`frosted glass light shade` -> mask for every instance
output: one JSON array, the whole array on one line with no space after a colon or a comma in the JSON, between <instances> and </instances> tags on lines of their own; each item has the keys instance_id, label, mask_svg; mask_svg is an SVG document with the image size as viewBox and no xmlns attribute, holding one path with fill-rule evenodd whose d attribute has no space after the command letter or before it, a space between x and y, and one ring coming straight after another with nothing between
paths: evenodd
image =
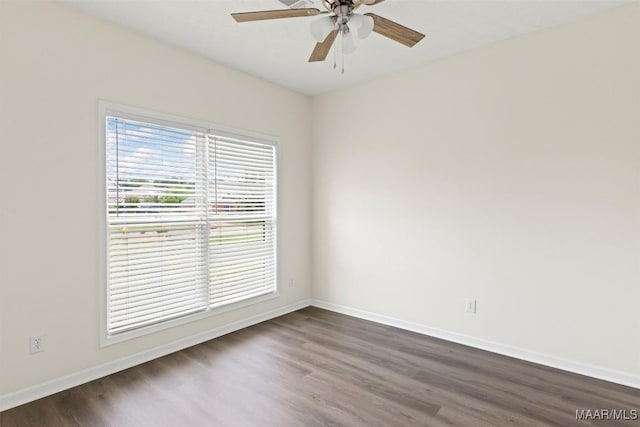
<instances>
[{"instance_id":1,"label":"frosted glass light shade","mask_svg":"<svg viewBox=\"0 0 640 427\"><path fill-rule=\"evenodd\" d=\"M310 27L312 35L318 42L322 42L335 27L335 23L331 17L323 17L318 19L311 23Z\"/></svg>"},{"instance_id":2,"label":"frosted glass light shade","mask_svg":"<svg viewBox=\"0 0 640 427\"><path fill-rule=\"evenodd\" d=\"M369 36L373 30L374 22L373 18L369 16L358 14L352 14L348 23L352 24L350 28L358 30L358 36L361 40Z\"/></svg>"},{"instance_id":3,"label":"frosted glass light shade","mask_svg":"<svg viewBox=\"0 0 640 427\"><path fill-rule=\"evenodd\" d=\"M373 29L374 25L374 20L372 17L364 15L358 15L362 17L362 23L358 31L358 37L361 39L368 37L371 33Z\"/></svg>"},{"instance_id":4,"label":"frosted glass light shade","mask_svg":"<svg viewBox=\"0 0 640 427\"><path fill-rule=\"evenodd\" d=\"M350 31L346 31L342 33L343 41L343 53L345 54L349 54L355 52L356 48L356 47L352 33Z\"/></svg>"}]
</instances>

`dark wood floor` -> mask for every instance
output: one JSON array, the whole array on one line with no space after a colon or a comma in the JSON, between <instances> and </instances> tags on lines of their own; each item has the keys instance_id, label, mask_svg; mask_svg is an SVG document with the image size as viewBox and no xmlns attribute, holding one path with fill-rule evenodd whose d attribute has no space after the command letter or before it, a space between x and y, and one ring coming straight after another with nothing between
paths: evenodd
<instances>
[{"instance_id":1,"label":"dark wood floor","mask_svg":"<svg viewBox=\"0 0 640 427\"><path fill-rule=\"evenodd\" d=\"M310 307L130 369L1 413L1 427L24 426L302 426L496 426L511 425L534 426L640 425L638 421L576 421L576 409L640 409L640 391L536 365L315 308Z\"/></svg>"}]
</instances>

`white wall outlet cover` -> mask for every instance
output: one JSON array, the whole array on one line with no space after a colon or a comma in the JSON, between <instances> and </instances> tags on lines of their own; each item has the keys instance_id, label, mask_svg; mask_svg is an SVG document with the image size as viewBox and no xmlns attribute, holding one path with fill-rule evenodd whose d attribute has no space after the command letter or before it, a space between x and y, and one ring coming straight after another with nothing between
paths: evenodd
<instances>
[{"instance_id":1,"label":"white wall outlet cover","mask_svg":"<svg viewBox=\"0 0 640 427\"><path fill-rule=\"evenodd\" d=\"M36 353L44 351L46 342L44 333L39 335L34 335L29 337L30 351L30 353Z\"/></svg>"},{"instance_id":2,"label":"white wall outlet cover","mask_svg":"<svg viewBox=\"0 0 640 427\"><path fill-rule=\"evenodd\" d=\"M467 298L465 301L465 311L469 313L476 313L476 300Z\"/></svg>"}]
</instances>

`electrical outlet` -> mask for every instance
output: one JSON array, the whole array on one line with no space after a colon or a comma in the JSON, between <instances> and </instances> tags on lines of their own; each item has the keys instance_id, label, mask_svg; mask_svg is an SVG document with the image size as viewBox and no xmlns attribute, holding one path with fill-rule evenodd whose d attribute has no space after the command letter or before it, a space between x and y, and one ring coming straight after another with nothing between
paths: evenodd
<instances>
[{"instance_id":1,"label":"electrical outlet","mask_svg":"<svg viewBox=\"0 0 640 427\"><path fill-rule=\"evenodd\" d=\"M474 299L467 298L465 301L465 310L466 312L475 314L476 312L476 300Z\"/></svg>"},{"instance_id":2,"label":"electrical outlet","mask_svg":"<svg viewBox=\"0 0 640 427\"><path fill-rule=\"evenodd\" d=\"M30 336L30 353L34 353L43 352L45 348L45 338L44 334L40 334L42 335L38 335Z\"/></svg>"},{"instance_id":3,"label":"electrical outlet","mask_svg":"<svg viewBox=\"0 0 640 427\"><path fill-rule=\"evenodd\" d=\"M293 278L289 278L289 284L288 282L289 288L293 288L294 286L294 280Z\"/></svg>"}]
</instances>

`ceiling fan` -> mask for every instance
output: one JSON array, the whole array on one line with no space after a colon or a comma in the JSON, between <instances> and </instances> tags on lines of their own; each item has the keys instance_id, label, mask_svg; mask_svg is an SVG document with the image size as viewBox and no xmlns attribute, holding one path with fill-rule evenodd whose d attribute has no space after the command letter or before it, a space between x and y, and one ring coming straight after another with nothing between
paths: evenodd
<instances>
[{"instance_id":1,"label":"ceiling fan","mask_svg":"<svg viewBox=\"0 0 640 427\"><path fill-rule=\"evenodd\" d=\"M425 35L385 18L372 13L361 14L353 12L362 5L373 6L385 0L321 0L327 11L321 11L316 8L300 8L239 13L233 13L232 17L238 22L242 22L323 15L329 15L320 18L311 23L311 33L318 42L312 52L308 62L324 61L332 47L338 35L341 35L342 47L342 54L348 54L356 50L352 32L356 30L359 38L366 38L372 31L411 48L426 36Z\"/></svg>"}]
</instances>

